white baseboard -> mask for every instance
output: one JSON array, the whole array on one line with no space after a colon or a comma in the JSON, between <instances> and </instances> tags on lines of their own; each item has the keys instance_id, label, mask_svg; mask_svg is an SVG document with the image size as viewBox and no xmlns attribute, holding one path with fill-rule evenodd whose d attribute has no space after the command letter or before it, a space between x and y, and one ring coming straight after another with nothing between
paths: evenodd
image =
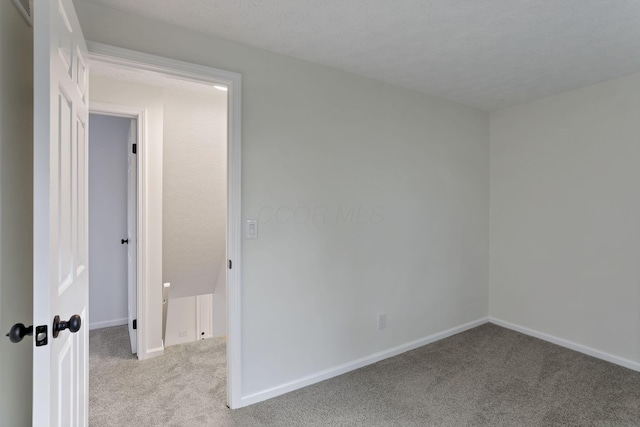
<instances>
[{"instance_id":1,"label":"white baseboard","mask_svg":"<svg viewBox=\"0 0 640 427\"><path fill-rule=\"evenodd\" d=\"M600 359L640 372L640 363L614 355L580 344L518 325L498 319L490 317L489 322L499 326L519 332L557 345Z\"/></svg>"},{"instance_id":2,"label":"white baseboard","mask_svg":"<svg viewBox=\"0 0 640 427\"><path fill-rule=\"evenodd\" d=\"M265 390L242 397L241 402L242 407L257 403L337 376L403 353L479 326L488 322L489 318L483 318L435 334L370 355L308 376Z\"/></svg>"},{"instance_id":3,"label":"white baseboard","mask_svg":"<svg viewBox=\"0 0 640 427\"><path fill-rule=\"evenodd\" d=\"M138 354L138 359L141 360L145 360L160 356L164 354L164 347L156 347L158 348L154 348L147 350L146 354L142 355Z\"/></svg>"},{"instance_id":4,"label":"white baseboard","mask_svg":"<svg viewBox=\"0 0 640 427\"><path fill-rule=\"evenodd\" d=\"M99 329L103 328L116 326L127 325L128 323L128 318L123 318L121 319L117 319L106 321L98 322L94 322L89 324L89 330Z\"/></svg>"}]
</instances>

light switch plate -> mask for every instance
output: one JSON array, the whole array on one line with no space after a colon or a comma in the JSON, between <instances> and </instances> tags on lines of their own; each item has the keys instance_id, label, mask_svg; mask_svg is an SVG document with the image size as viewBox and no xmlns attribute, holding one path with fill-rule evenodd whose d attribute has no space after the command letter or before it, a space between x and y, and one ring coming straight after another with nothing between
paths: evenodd
<instances>
[{"instance_id":1,"label":"light switch plate","mask_svg":"<svg viewBox=\"0 0 640 427\"><path fill-rule=\"evenodd\" d=\"M253 219L247 219L245 222L245 238L248 240L257 239L258 237L258 229L257 220Z\"/></svg>"}]
</instances>

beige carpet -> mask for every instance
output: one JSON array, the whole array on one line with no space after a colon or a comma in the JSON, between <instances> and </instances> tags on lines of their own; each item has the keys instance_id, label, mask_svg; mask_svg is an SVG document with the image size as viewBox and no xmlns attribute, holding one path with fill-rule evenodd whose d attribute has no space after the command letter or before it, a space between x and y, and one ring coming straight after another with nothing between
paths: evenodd
<instances>
[{"instance_id":1,"label":"beige carpet","mask_svg":"<svg viewBox=\"0 0 640 427\"><path fill-rule=\"evenodd\" d=\"M421 426L640 426L640 374L494 325L484 325L472 330L344 375L268 401L235 411L228 410L225 405L225 342L218 338L167 348L164 357L139 362L128 353L127 327L109 328L90 332L90 426Z\"/></svg>"}]
</instances>

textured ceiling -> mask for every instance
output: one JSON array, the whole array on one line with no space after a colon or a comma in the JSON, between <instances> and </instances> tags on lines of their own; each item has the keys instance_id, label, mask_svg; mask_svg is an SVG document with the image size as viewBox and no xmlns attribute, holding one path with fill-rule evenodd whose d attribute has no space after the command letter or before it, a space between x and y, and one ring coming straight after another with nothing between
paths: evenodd
<instances>
[{"instance_id":1,"label":"textured ceiling","mask_svg":"<svg viewBox=\"0 0 640 427\"><path fill-rule=\"evenodd\" d=\"M480 108L491 110L535 99L640 71L640 0L269 0L91 0L97 3L150 18L370 77Z\"/></svg>"}]
</instances>

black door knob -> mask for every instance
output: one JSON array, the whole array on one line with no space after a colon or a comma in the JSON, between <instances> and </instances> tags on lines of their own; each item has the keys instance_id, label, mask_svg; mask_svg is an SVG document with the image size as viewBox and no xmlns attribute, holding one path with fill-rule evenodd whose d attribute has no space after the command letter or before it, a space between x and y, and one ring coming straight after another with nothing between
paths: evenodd
<instances>
[{"instance_id":1,"label":"black door knob","mask_svg":"<svg viewBox=\"0 0 640 427\"><path fill-rule=\"evenodd\" d=\"M128 239L121 239L121 244L125 244L126 242L128 245Z\"/></svg>"},{"instance_id":2,"label":"black door knob","mask_svg":"<svg viewBox=\"0 0 640 427\"><path fill-rule=\"evenodd\" d=\"M17 343L21 341L26 336L31 336L33 333L33 326L25 327L25 324L19 323L14 325L10 330L10 332L6 334L10 339L11 343Z\"/></svg>"},{"instance_id":3,"label":"black door knob","mask_svg":"<svg viewBox=\"0 0 640 427\"><path fill-rule=\"evenodd\" d=\"M54 338L58 337L60 331L67 329L74 333L80 330L81 326L81 317L78 315L74 315L67 321L61 321L59 316L56 315L54 318L52 330L52 334Z\"/></svg>"}]
</instances>

